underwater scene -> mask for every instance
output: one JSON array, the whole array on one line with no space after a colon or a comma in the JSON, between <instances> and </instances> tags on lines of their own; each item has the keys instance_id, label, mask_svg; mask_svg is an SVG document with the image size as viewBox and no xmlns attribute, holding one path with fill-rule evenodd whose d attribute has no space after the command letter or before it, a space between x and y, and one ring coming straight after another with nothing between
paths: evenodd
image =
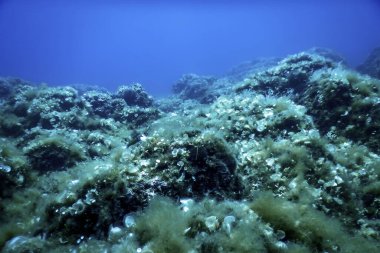
<instances>
[{"instance_id":1,"label":"underwater scene","mask_svg":"<svg viewBox=\"0 0 380 253\"><path fill-rule=\"evenodd\" d=\"M380 4L376 1L224 1L76 1L21 1L0 1L0 91L0 252L42 253L46 252L99 253L344 253L380 252L380 25Z\"/></svg>"}]
</instances>

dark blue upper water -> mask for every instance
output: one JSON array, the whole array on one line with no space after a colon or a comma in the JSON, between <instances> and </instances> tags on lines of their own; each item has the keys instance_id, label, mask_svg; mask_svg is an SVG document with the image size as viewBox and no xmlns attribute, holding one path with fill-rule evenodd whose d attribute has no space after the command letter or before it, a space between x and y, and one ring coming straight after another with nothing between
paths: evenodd
<instances>
[{"instance_id":1,"label":"dark blue upper water","mask_svg":"<svg viewBox=\"0 0 380 253\"><path fill-rule=\"evenodd\" d=\"M380 4L375 0L347 1L187 1L183 4L177 1L42 1L2 0L0 6L0 76L15 76L35 82L44 82L54 85L62 85L76 83L94 84L114 89L119 85L134 82L141 82L152 95L169 94L171 85L184 73L220 75L238 63L259 57L282 56L304 50L314 46L330 48L344 56L350 64L356 65L363 61L372 48L380 45Z\"/></svg>"}]
</instances>

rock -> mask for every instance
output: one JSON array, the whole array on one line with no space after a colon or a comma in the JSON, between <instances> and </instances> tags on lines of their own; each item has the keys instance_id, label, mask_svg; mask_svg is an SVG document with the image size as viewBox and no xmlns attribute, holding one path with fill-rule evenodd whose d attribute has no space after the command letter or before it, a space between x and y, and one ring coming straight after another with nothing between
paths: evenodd
<instances>
[{"instance_id":1,"label":"rock","mask_svg":"<svg viewBox=\"0 0 380 253\"><path fill-rule=\"evenodd\" d=\"M373 50L368 57L362 64L357 67L357 70L362 73L365 74L369 75L374 78L380 79L380 47L374 49Z\"/></svg>"},{"instance_id":2,"label":"rock","mask_svg":"<svg viewBox=\"0 0 380 253\"><path fill-rule=\"evenodd\" d=\"M196 100L204 104L208 104L214 101L216 97L213 93L213 84L216 80L216 78L208 76L200 76L193 74L189 74L182 76L180 80L179 80L174 84L172 89L174 93L178 95L181 99L191 99Z\"/></svg>"},{"instance_id":3,"label":"rock","mask_svg":"<svg viewBox=\"0 0 380 253\"><path fill-rule=\"evenodd\" d=\"M237 91L241 92L248 89L268 94L281 95L288 95L292 93L301 94L307 87L310 78L315 71L322 69L331 68L337 65L336 63L319 55L302 52L298 54L292 55L282 60L275 66L263 72L258 73L247 79L242 84L237 87Z\"/></svg>"},{"instance_id":4,"label":"rock","mask_svg":"<svg viewBox=\"0 0 380 253\"><path fill-rule=\"evenodd\" d=\"M141 84L134 84L131 86L120 86L117 92L117 96L121 98L130 106L147 107L151 107L153 104L153 98L146 93L143 88Z\"/></svg>"}]
</instances>

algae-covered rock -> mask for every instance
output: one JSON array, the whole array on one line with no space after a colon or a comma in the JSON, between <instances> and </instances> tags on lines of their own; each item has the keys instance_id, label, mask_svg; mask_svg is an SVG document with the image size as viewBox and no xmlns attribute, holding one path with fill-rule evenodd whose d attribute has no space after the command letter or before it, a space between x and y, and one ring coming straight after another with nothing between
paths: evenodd
<instances>
[{"instance_id":1,"label":"algae-covered rock","mask_svg":"<svg viewBox=\"0 0 380 253\"><path fill-rule=\"evenodd\" d=\"M135 84L131 86L120 86L117 92L117 96L121 98L130 106L149 107L153 105L153 101L152 97L147 94L144 90L141 84Z\"/></svg>"},{"instance_id":2,"label":"algae-covered rock","mask_svg":"<svg viewBox=\"0 0 380 253\"><path fill-rule=\"evenodd\" d=\"M374 78L380 79L380 47L373 49L372 51L367 58L362 64L357 67L357 70L362 73L365 74L369 75Z\"/></svg>"},{"instance_id":3,"label":"algae-covered rock","mask_svg":"<svg viewBox=\"0 0 380 253\"><path fill-rule=\"evenodd\" d=\"M20 136L25 132L25 126L23 125L24 121L22 117L19 117L14 114L10 113L3 113L3 117L0 118L0 135L5 136L11 136L15 137Z\"/></svg>"},{"instance_id":4,"label":"algae-covered rock","mask_svg":"<svg viewBox=\"0 0 380 253\"><path fill-rule=\"evenodd\" d=\"M24 80L16 78L5 78L1 77L0 80L0 101L3 100L9 99L11 95L13 95L23 87L28 86L33 86L33 84Z\"/></svg>"},{"instance_id":5,"label":"algae-covered rock","mask_svg":"<svg viewBox=\"0 0 380 253\"><path fill-rule=\"evenodd\" d=\"M144 181L159 182L163 185L162 194L172 197L177 197L184 196L201 198L208 195L220 198L229 197L238 198L242 187L239 183L239 179L236 173L236 161L233 153L226 142L222 139L209 133L202 133L198 131L186 132L186 131L174 136L159 136L157 133L150 137L143 137L143 143L128 157L126 162L133 163L136 168L146 175Z\"/></svg>"},{"instance_id":6,"label":"algae-covered rock","mask_svg":"<svg viewBox=\"0 0 380 253\"><path fill-rule=\"evenodd\" d=\"M155 120L159 118L160 116L160 112L158 109L151 107L146 108L136 107L135 106L131 107L127 106L128 107L124 107L121 111L118 111L115 115L115 120L120 121L120 122L129 124L132 126L140 126L146 124Z\"/></svg>"},{"instance_id":7,"label":"algae-covered rock","mask_svg":"<svg viewBox=\"0 0 380 253\"><path fill-rule=\"evenodd\" d=\"M366 240L359 237L351 236L338 221L330 218L322 213L307 206L293 203L285 200L274 198L268 194L263 194L252 204L252 208L264 221L269 223L277 229L282 230L287 240L303 244L319 252L331 251L352 252L374 251L378 250L379 245L376 241Z\"/></svg>"},{"instance_id":8,"label":"algae-covered rock","mask_svg":"<svg viewBox=\"0 0 380 253\"><path fill-rule=\"evenodd\" d=\"M145 244L144 248L156 252L187 252L191 249L198 249L201 253L212 252L210 253L219 252L222 248L224 252L266 252L264 243L272 244L276 242L265 242L265 231L267 227L259 223L257 217L250 209L248 205L236 202L228 201L220 203L214 200L206 200L196 204L192 199L182 199L179 206L167 199L158 198L153 200L151 204L144 213L138 215L137 219L132 231L136 233L137 239L143 242L150 242Z\"/></svg>"},{"instance_id":9,"label":"algae-covered rock","mask_svg":"<svg viewBox=\"0 0 380 253\"><path fill-rule=\"evenodd\" d=\"M330 68L336 66L335 62L317 54L312 54L303 52L288 57L279 62L277 65L265 71L258 73L251 77L244 80L242 84L238 85L236 89L239 92L246 90L252 90L267 93L272 93L276 95L285 95L293 93L298 94L302 93L307 87L309 79L314 72L321 69Z\"/></svg>"},{"instance_id":10,"label":"algae-covered rock","mask_svg":"<svg viewBox=\"0 0 380 253\"><path fill-rule=\"evenodd\" d=\"M43 173L48 171L63 170L68 168L74 165L85 158L85 154L83 151L81 146L73 141L67 140L59 136L52 136L50 137L43 137L27 146L24 151L28 158L33 169L39 171Z\"/></svg>"},{"instance_id":11,"label":"algae-covered rock","mask_svg":"<svg viewBox=\"0 0 380 253\"><path fill-rule=\"evenodd\" d=\"M299 99L300 103L305 105L320 130L325 134L330 131L359 143L365 143L371 148L378 151L380 147L378 141L380 137L380 104L379 100L380 92L380 81L338 67L331 69L318 71L313 74L311 81L303 96Z\"/></svg>"},{"instance_id":12,"label":"algae-covered rock","mask_svg":"<svg viewBox=\"0 0 380 253\"><path fill-rule=\"evenodd\" d=\"M86 240L91 237L95 237L101 239L106 239L109 235L110 225L117 226L122 226L124 217L129 213L137 211L147 205L148 195L146 191L152 186L138 184L130 182L120 176L118 171L109 168L99 176L90 179L75 192L70 194L66 198L62 198L49 204L46 210L47 214L46 221L49 226L43 229L50 237L57 238L62 237L74 244L78 240Z\"/></svg>"},{"instance_id":13,"label":"algae-covered rock","mask_svg":"<svg viewBox=\"0 0 380 253\"><path fill-rule=\"evenodd\" d=\"M297 103L306 107L306 113L313 117L314 122L322 133L326 134L331 131L360 143L366 143L373 149L378 150L379 118L378 120L379 104L378 100L379 96L380 84L376 79L372 79L347 69L335 62L316 54L302 53L284 59L276 66L264 72L258 73L251 78L246 79L243 83L237 86L237 92L242 92L248 90L252 90L264 94L271 94L290 97Z\"/></svg>"},{"instance_id":14,"label":"algae-covered rock","mask_svg":"<svg viewBox=\"0 0 380 253\"><path fill-rule=\"evenodd\" d=\"M197 100L203 104L208 104L214 101L216 97L215 93L214 95L215 90L213 90L213 84L216 80L216 78L208 76L200 76L193 74L188 74L183 76L175 83L172 88L173 92L178 95L181 99L190 99Z\"/></svg>"},{"instance_id":15,"label":"algae-covered rock","mask_svg":"<svg viewBox=\"0 0 380 253\"><path fill-rule=\"evenodd\" d=\"M28 110L33 100L33 99L37 97L39 92L38 88L32 86L27 84L23 83L18 85L14 86L14 90L8 100L5 101L4 105L4 109L3 109L5 112L12 113L19 117L27 117L28 113Z\"/></svg>"},{"instance_id":16,"label":"algae-covered rock","mask_svg":"<svg viewBox=\"0 0 380 253\"><path fill-rule=\"evenodd\" d=\"M187 218L175 204L167 200L164 199L152 201L151 205L147 208L145 213L136 221L136 233L143 244L149 244L148 248L154 252L173 252L184 253L188 252L191 248L189 243L186 239L184 232L187 228Z\"/></svg>"},{"instance_id":17,"label":"algae-covered rock","mask_svg":"<svg viewBox=\"0 0 380 253\"><path fill-rule=\"evenodd\" d=\"M276 65L281 59L282 58L278 58L272 57L274 58L260 58L244 62L234 67L229 71L227 72L226 77L230 80L235 82L236 83L242 81L246 78L248 78L253 75L259 72L264 71Z\"/></svg>"},{"instance_id":18,"label":"algae-covered rock","mask_svg":"<svg viewBox=\"0 0 380 253\"><path fill-rule=\"evenodd\" d=\"M29 107L27 112L29 120L38 122L40 126L47 129L51 129L59 127L67 126L71 124L75 125L75 121L77 121L78 114L80 114L78 109L78 95L76 90L70 87L65 87L63 88L48 88L44 89L40 92L36 98L34 98Z\"/></svg>"},{"instance_id":19,"label":"algae-covered rock","mask_svg":"<svg viewBox=\"0 0 380 253\"><path fill-rule=\"evenodd\" d=\"M11 94L12 90L12 86L8 81L7 79L3 78L1 78L0 81L0 99L4 99L8 97Z\"/></svg>"},{"instance_id":20,"label":"algae-covered rock","mask_svg":"<svg viewBox=\"0 0 380 253\"><path fill-rule=\"evenodd\" d=\"M333 61L337 63L341 64L345 66L349 66L343 56L332 50L327 48L319 47L313 47L306 51L307 53L316 54Z\"/></svg>"},{"instance_id":21,"label":"algae-covered rock","mask_svg":"<svg viewBox=\"0 0 380 253\"><path fill-rule=\"evenodd\" d=\"M110 94L106 92L92 91L88 91L82 95L83 100L85 101L85 105L88 110L92 113L101 117L106 117L104 118L110 117L115 110L120 110L120 108L117 108L117 104L113 102L111 94Z\"/></svg>"},{"instance_id":22,"label":"algae-covered rock","mask_svg":"<svg viewBox=\"0 0 380 253\"><path fill-rule=\"evenodd\" d=\"M279 136L286 135L303 130L309 129L313 127L313 121L306 113L306 108L296 104L286 97L277 98L273 96L265 96L250 92L246 92L242 94L235 94L232 96L224 96L220 98L212 105L209 113L207 113L209 125L213 125L217 127L219 131L223 132L226 140L234 140L246 138L258 138Z\"/></svg>"},{"instance_id":23,"label":"algae-covered rock","mask_svg":"<svg viewBox=\"0 0 380 253\"><path fill-rule=\"evenodd\" d=\"M14 143L10 142L11 141L6 142L4 138L0 138L0 178L1 182L0 191L0 198L10 197L15 189L23 187L28 184L31 176L28 170L29 166L27 159L23 154L21 150L16 147Z\"/></svg>"}]
</instances>

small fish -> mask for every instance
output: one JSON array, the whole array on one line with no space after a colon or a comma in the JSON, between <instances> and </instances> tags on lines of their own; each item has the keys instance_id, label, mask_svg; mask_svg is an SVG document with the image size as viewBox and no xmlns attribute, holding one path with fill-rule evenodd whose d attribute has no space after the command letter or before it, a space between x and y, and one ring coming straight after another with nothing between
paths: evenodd
<instances>
[{"instance_id":1,"label":"small fish","mask_svg":"<svg viewBox=\"0 0 380 253\"><path fill-rule=\"evenodd\" d=\"M0 163L0 171L4 171L4 172L8 173L13 169L11 167L2 163Z\"/></svg>"}]
</instances>

